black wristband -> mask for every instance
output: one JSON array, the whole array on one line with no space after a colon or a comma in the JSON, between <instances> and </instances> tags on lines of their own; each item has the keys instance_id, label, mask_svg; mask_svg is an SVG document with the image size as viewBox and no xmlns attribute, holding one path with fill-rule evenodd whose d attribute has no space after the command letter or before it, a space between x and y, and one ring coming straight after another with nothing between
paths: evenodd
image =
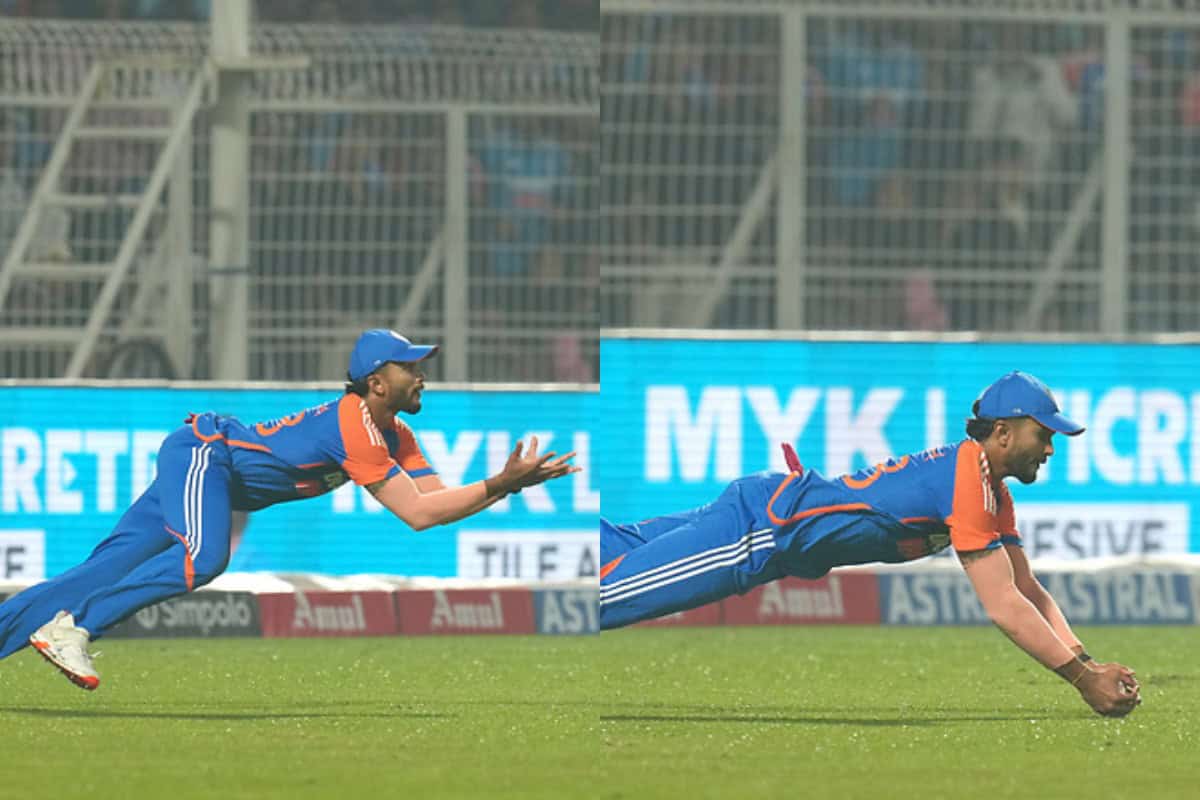
<instances>
[{"instance_id":1,"label":"black wristband","mask_svg":"<svg viewBox=\"0 0 1200 800\"><path fill-rule=\"evenodd\" d=\"M1078 661L1085 662L1092 661L1093 659L1086 651L1079 653L1076 657Z\"/></svg>"}]
</instances>

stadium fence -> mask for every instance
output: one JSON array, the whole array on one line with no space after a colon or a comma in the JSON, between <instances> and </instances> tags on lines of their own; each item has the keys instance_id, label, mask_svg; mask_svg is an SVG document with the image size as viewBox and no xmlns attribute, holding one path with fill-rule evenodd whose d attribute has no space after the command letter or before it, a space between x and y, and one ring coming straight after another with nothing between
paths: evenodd
<instances>
[{"instance_id":1,"label":"stadium fence","mask_svg":"<svg viewBox=\"0 0 1200 800\"><path fill-rule=\"evenodd\" d=\"M1200 5L1190 0L1042 0L986 2L955 0L613 0L604 4L601 35L603 206L603 327L651 327L1060 332L1105 336L1200 328L1200 271L1197 259L1200 149Z\"/></svg>"},{"instance_id":2,"label":"stadium fence","mask_svg":"<svg viewBox=\"0 0 1200 800\"><path fill-rule=\"evenodd\" d=\"M599 87L596 36L527 30L256 24L249 27L241 59L210 58L216 37L206 25L5 20L0 26L0 253L9 253L31 205L43 208L0 275L0 377L80 376L327 380L342 376L347 346L365 326L390 326L443 344L443 357L429 364L434 379L485 381L595 381L599 264L594 251ZM106 312L104 265L117 262L138 195L148 187L160 148L149 134L171 124L190 77L210 70L201 105L185 131L163 192L153 200L145 231ZM240 81L248 174L215 175L216 129L230 130L221 99L228 81ZM105 67L55 186L37 186L93 67ZM228 255L230 215L243 218L245 255ZM80 336L97 312L95 337ZM238 198L222 197L221 186L234 186ZM82 340L90 357L77 358Z\"/></svg>"}]
</instances>

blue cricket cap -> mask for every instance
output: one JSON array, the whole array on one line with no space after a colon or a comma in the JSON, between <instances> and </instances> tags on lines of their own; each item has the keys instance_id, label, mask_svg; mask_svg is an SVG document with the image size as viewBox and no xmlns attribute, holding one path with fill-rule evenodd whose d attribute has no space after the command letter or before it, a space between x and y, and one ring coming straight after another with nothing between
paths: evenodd
<instances>
[{"instance_id":1,"label":"blue cricket cap","mask_svg":"<svg viewBox=\"0 0 1200 800\"><path fill-rule=\"evenodd\" d=\"M1062 414L1050 390L1034 376L1018 371L1014 371L1005 375L987 387L979 397L976 414L980 417L994 419L1020 417L1031 417L1045 427L1068 436L1073 436L1084 432L1085 428Z\"/></svg>"},{"instance_id":2,"label":"blue cricket cap","mask_svg":"<svg viewBox=\"0 0 1200 800\"><path fill-rule=\"evenodd\" d=\"M439 349L437 345L416 345L404 336L394 331L386 329L370 329L361 334L352 351L349 361L348 376L351 381L357 381L367 376L388 362L414 362L435 355Z\"/></svg>"}]
</instances>

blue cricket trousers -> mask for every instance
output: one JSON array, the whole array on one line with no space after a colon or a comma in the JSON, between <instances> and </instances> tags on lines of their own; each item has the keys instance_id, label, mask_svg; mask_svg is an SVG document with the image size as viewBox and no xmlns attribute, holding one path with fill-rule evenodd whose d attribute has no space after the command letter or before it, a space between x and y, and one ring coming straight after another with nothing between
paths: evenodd
<instances>
[{"instance_id":1,"label":"blue cricket trousers","mask_svg":"<svg viewBox=\"0 0 1200 800\"><path fill-rule=\"evenodd\" d=\"M785 476L778 474L757 474L733 481L715 501L695 509L634 524L616 525L601 518L601 574L600 625L604 630L698 606L753 588L783 575L778 559L771 559L777 550L776 527L767 517L767 506L773 492Z\"/></svg>"},{"instance_id":2,"label":"blue cricket trousers","mask_svg":"<svg viewBox=\"0 0 1200 800\"><path fill-rule=\"evenodd\" d=\"M749 590L787 575L816 579L838 565L880 560L878 543L887 539L887 517L857 504L847 507L844 490L809 471L800 476L761 472L732 481L715 501L692 510L633 524L617 525L601 518L600 628L609 629L696 607Z\"/></svg>"},{"instance_id":3,"label":"blue cricket trousers","mask_svg":"<svg viewBox=\"0 0 1200 800\"><path fill-rule=\"evenodd\" d=\"M123 515L109 537L102 541L83 563L51 579L29 588L0 604L0 659L28 645L29 636L61 610L72 612L77 623L95 638L139 609L206 584L222 572L228 563L230 550L232 461L224 441L201 442L188 427L180 428L167 437L158 452L156 477L150 486Z\"/></svg>"}]
</instances>

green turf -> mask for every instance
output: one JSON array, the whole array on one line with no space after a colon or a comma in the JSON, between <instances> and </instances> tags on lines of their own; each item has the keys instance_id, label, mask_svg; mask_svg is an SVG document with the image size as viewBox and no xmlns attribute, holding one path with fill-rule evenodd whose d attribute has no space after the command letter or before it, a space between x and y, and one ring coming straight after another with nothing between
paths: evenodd
<instances>
[{"instance_id":1,"label":"green turf","mask_svg":"<svg viewBox=\"0 0 1200 800\"><path fill-rule=\"evenodd\" d=\"M357 798L574 797L595 761L596 714L591 702L588 652L598 643L594 637L430 637L332 640L247 640L101 641L97 665L104 683L94 694L79 690L28 649L0 663L0 799L63 795L91 800L106 798ZM47 782L53 774L61 781L48 795Z\"/></svg>"},{"instance_id":2,"label":"green turf","mask_svg":"<svg viewBox=\"0 0 1200 800\"><path fill-rule=\"evenodd\" d=\"M1143 685L1144 704L1124 721L1097 717L1064 681L1045 671L991 628L794 627L723 629L638 629L604 634L597 665L601 719L597 750L606 775L598 799L629 798L923 798L1199 798L1200 788L1200 628L1084 628L1079 633L1097 657L1132 665Z\"/></svg>"},{"instance_id":3,"label":"green turf","mask_svg":"<svg viewBox=\"0 0 1200 800\"><path fill-rule=\"evenodd\" d=\"M1140 672L1146 703L1123 722L1095 717L1064 682L1042 670L990 628L783 627L779 628L628 630L591 637L449 637L324 640L101 641L103 686L97 693L81 692L29 651L0 662L0 798L45 796L48 775L62 775L71 794L91 798L454 798L845 798L1196 798L1200 787L1200 628L1097 628L1081 632L1097 656L1125 661Z\"/></svg>"}]
</instances>

